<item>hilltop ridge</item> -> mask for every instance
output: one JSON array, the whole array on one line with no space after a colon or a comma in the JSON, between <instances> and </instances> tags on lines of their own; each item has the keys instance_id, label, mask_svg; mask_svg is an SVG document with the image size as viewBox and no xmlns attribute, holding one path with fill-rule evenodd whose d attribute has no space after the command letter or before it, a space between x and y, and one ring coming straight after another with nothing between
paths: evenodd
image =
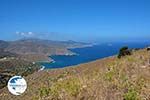
<instances>
[{"instance_id":1,"label":"hilltop ridge","mask_svg":"<svg viewBox=\"0 0 150 100\"><path fill-rule=\"evenodd\" d=\"M140 49L142 50L135 50L133 51L131 56L126 56L119 59L115 56L110 57L98 60L88 63L82 64L75 66L61 69L47 70L42 71L33 73L33 74L26 77L26 79L28 83L28 88L26 92L22 95L17 97L12 95L8 92L6 88L3 89L0 96L3 100L20 100L21 97L22 99L23 100L149 100L150 98L150 52L145 49Z\"/></svg>"}]
</instances>

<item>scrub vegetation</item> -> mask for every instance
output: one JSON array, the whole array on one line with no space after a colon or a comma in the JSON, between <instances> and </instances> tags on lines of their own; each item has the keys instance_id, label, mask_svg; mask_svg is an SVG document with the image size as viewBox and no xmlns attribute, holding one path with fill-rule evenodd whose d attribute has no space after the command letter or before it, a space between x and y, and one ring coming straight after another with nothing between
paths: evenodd
<instances>
[{"instance_id":1,"label":"scrub vegetation","mask_svg":"<svg viewBox=\"0 0 150 100\"><path fill-rule=\"evenodd\" d=\"M20 97L16 97L11 95L4 89L0 97L3 100L10 100L14 99L14 100L22 98L21 100L149 100L150 98L150 62L149 64L150 56L150 52L145 49L141 49L143 50L138 50L132 51L132 55L122 56L124 57L119 58L116 56L106 58L92 62L84 64L78 65L74 67L65 68L61 69L47 70L39 72L33 73L35 74L30 75L26 78L28 82L28 88L26 92L22 95Z\"/></svg>"}]
</instances>

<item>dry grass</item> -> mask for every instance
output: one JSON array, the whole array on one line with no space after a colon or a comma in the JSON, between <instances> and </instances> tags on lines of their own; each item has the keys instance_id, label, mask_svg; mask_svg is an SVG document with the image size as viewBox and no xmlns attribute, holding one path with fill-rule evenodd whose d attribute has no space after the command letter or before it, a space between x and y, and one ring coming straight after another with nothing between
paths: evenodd
<instances>
[{"instance_id":1,"label":"dry grass","mask_svg":"<svg viewBox=\"0 0 150 100\"><path fill-rule=\"evenodd\" d=\"M7 89L2 90L0 97L3 100L124 100L150 100L150 66L148 62L150 58L150 52L149 52L144 49L142 50L136 51L130 56L126 56L120 59L116 57L112 57L103 59L88 63L79 65L75 67L53 70L48 70L40 72L35 73L31 75L26 78L28 82L28 89L23 95L15 97L8 93Z\"/></svg>"}]
</instances>

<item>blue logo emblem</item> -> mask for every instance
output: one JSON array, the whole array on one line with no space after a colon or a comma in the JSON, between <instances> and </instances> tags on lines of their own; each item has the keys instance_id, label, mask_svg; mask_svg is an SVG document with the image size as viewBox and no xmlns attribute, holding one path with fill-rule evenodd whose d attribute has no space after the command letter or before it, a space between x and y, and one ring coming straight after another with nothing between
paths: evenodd
<instances>
[{"instance_id":1,"label":"blue logo emblem","mask_svg":"<svg viewBox=\"0 0 150 100\"><path fill-rule=\"evenodd\" d=\"M20 76L14 76L11 78L10 79L8 82L8 86L7 84L8 89L10 92L11 93L14 95L20 95L25 92L26 88L27 88L27 84L24 78Z\"/></svg>"}]
</instances>

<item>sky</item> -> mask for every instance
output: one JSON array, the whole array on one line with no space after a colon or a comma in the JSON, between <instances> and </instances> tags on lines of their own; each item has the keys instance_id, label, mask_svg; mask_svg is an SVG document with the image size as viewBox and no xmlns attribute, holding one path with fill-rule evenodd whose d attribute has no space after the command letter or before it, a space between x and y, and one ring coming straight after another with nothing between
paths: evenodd
<instances>
[{"instance_id":1,"label":"sky","mask_svg":"<svg viewBox=\"0 0 150 100\"><path fill-rule=\"evenodd\" d=\"M103 41L126 40L139 40L150 39L150 0L0 0L0 40L14 40L22 38L39 38L53 40L65 40L86 41Z\"/></svg>"}]
</instances>

